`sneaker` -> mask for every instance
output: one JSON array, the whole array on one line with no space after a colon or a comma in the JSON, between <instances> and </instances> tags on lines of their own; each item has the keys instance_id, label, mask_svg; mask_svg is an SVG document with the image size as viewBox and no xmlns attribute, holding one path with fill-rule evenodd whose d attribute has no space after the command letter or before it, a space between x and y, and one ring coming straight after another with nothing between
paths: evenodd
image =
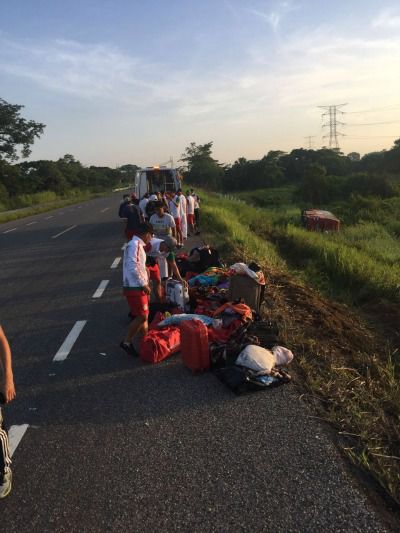
<instances>
[{"instance_id":1,"label":"sneaker","mask_svg":"<svg viewBox=\"0 0 400 533\"><path fill-rule=\"evenodd\" d=\"M0 484L0 499L7 497L10 493L12 488L12 471L10 470L5 473L4 473L2 482Z\"/></svg>"},{"instance_id":2,"label":"sneaker","mask_svg":"<svg viewBox=\"0 0 400 533\"><path fill-rule=\"evenodd\" d=\"M200 235L200 231L198 231L194 234L196 235Z\"/></svg>"},{"instance_id":3,"label":"sneaker","mask_svg":"<svg viewBox=\"0 0 400 533\"><path fill-rule=\"evenodd\" d=\"M138 357L139 355L132 345L132 344L127 342L121 341L120 346L128 355L130 355Z\"/></svg>"}]
</instances>

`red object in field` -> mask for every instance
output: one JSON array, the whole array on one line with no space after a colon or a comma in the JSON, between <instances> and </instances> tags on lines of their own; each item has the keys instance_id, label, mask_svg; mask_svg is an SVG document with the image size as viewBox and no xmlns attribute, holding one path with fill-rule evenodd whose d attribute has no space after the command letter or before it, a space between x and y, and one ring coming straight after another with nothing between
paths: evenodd
<instances>
[{"instance_id":1,"label":"red object in field","mask_svg":"<svg viewBox=\"0 0 400 533\"><path fill-rule=\"evenodd\" d=\"M194 372L201 372L209 369L210 365L210 360L208 340L208 331L207 326L198 320L194 319L195 320L185 320L180 323L181 343L181 352L183 363Z\"/></svg>"},{"instance_id":2,"label":"red object in field","mask_svg":"<svg viewBox=\"0 0 400 533\"><path fill-rule=\"evenodd\" d=\"M322 210L305 210L302 214L302 218L305 226L308 230L313 231L339 231L340 227L340 220L334 215L331 212Z\"/></svg>"},{"instance_id":3,"label":"red object in field","mask_svg":"<svg viewBox=\"0 0 400 533\"><path fill-rule=\"evenodd\" d=\"M179 351L180 347L180 331L178 327L174 327L170 326L161 330L152 330L142 339L140 347L140 358L144 361L154 364L163 360Z\"/></svg>"}]
</instances>

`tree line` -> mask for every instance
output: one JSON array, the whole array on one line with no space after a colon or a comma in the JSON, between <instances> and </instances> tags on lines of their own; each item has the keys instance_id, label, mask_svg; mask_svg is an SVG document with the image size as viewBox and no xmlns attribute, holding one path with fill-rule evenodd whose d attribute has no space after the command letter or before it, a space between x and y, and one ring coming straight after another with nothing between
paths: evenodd
<instances>
[{"instance_id":1,"label":"tree line","mask_svg":"<svg viewBox=\"0 0 400 533\"><path fill-rule=\"evenodd\" d=\"M84 166L69 153L56 161L44 160L16 162L21 158L27 158L31 152L31 147L35 140L43 134L45 128L44 124L24 119L21 115L21 110L24 106L11 104L0 98L0 204L5 207L18 205L17 199L22 195L26 196L49 191L61 196L66 195L72 190L86 190L96 192L124 186L133 182L138 166L131 164L122 165L116 169L100 166Z\"/></svg>"},{"instance_id":2,"label":"tree line","mask_svg":"<svg viewBox=\"0 0 400 533\"><path fill-rule=\"evenodd\" d=\"M345 155L341 152L326 148L317 150L298 148L288 153L281 151L270 151L259 160L251 160L241 157L231 165L222 164L212 157L213 141L199 146L192 142L180 158L184 165L183 172L186 179L192 184L226 192L253 190L291 185L296 187L298 198L307 202L322 204L345 199L354 194L379 196L385 198L400 194L400 139L397 139L391 149L367 154L362 157L356 152Z\"/></svg>"},{"instance_id":3,"label":"tree line","mask_svg":"<svg viewBox=\"0 0 400 533\"><path fill-rule=\"evenodd\" d=\"M241 156L232 165L222 164L213 157L213 141L203 144L189 143L181 157L183 175L188 183L217 191L230 192L262 189L294 185L299 199L309 203L322 204L347 198L353 194L378 196L384 198L400 194L400 139L397 139L391 149L367 154L362 157L356 152L347 155L335 150L324 148L317 150L298 148L288 153L281 151L270 151L259 160L248 160ZM91 166L86 167L68 153L56 161L43 160L16 162L21 158L30 156L32 143L44 133L45 125L22 117L21 113L22 105L11 104L0 98L0 203L4 206L15 204L12 200L20 196L50 191L58 195L65 195L72 190L102 191L132 183L138 166L128 163L114 170L108 167Z\"/></svg>"}]
</instances>

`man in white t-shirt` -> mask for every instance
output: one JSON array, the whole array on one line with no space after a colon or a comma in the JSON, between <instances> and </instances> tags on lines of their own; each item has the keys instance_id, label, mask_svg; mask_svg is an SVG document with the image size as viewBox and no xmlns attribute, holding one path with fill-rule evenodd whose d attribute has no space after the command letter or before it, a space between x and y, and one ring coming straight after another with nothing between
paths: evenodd
<instances>
[{"instance_id":1,"label":"man in white t-shirt","mask_svg":"<svg viewBox=\"0 0 400 533\"><path fill-rule=\"evenodd\" d=\"M164 212L164 205L162 201L155 202L155 212L150 218L150 222L153 227L155 237L162 239L166 236L171 236L175 237L176 231L176 225L173 216L169 214Z\"/></svg>"},{"instance_id":2,"label":"man in white t-shirt","mask_svg":"<svg viewBox=\"0 0 400 533\"><path fill-rule=\"evenodd\" d=\"M194 214L196 212L194 211L195 207L195 200L194 196L189 192L191 191L187 191L187 221L189 229L189 231L193 233L193 235L196 231L195 218Z\"/></svg>"},{"instance_id":3,"label":"man in white t-shirt","mask_svg":"<svg viewBox=\"0 0 400 533\"><path fill-rule=\"evenodd\" d=\"M176 233L177 247L180 248L183 246L183 240L181 220L180 203L181 199L180 199L182 191L179 188L176 195L171 194L168 205L169 207L170 213L174 219L176 228Z\"/></svg>"}]
</instances>

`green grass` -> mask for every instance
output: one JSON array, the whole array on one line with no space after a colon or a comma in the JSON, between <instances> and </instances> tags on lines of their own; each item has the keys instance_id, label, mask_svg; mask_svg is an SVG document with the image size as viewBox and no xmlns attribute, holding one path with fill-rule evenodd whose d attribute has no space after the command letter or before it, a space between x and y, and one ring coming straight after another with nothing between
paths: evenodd
<instances>
[{"instance_id":1,"label":"green grass","mask_svg":"<svg viewBox=\"0 0 400 533\"><path fill-rule=\"evenodd\" d=\"M254 197L263 198L263 194L272 197L279 194L283 203L291 191L271 190L240 193L240 198L219 196L219 206L229 211L232 218L247 226L252 232L274 244L276 253L280 255L281 261L286 261L299 278L326 294L352 304L362 303L382 298L396 303L400 302L400 270L398 266L400 258L400 241L393 230L396 224L392 209L390 217L386 212L387 201L374 201L375 212L380 214L383 209L392 224L387 228L377 221L360 221L356 224L348 226L344 225L339 233L330 234L307 231L300 226L300 209L298 205L285 203L272 207L261 208L250 204L244 199ZM391 199L392 207L397 205L396 199ZM366 208L361 202L361 212ZM383 202L386 207L382 209Z\"/></svg>"},{"instance_id":2,"label":"green grass","mask_svg":"<svg viewBox=\"0 0 400 533\"><path fill-rule=\"evenodd\" d=\"M0 223L3 223L14 220L53 210L64 206L73 204L110 194L110 191L102 193L94 193L89 191L73 190L68 193L68 196L58 196L54 193L49 191L28 195L19 196L14 205L20 206L10 210L1 210L2 205L0 203Z\"/></svg>"}]
</instances>

